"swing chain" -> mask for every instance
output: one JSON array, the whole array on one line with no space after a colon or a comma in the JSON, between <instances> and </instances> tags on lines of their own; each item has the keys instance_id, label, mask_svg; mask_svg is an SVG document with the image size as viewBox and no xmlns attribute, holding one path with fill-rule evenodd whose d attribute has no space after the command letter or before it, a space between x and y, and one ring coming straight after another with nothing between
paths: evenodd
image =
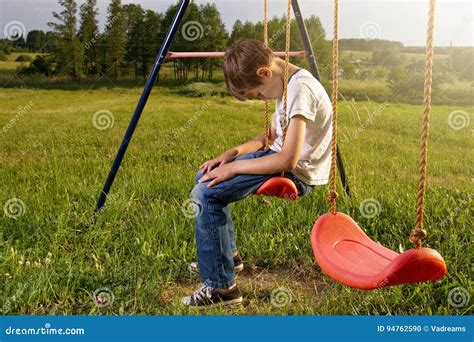
<instances>
[{"instance_id":1,"label":"swing chain","mask_svg":"<svg viewBox=\"0 0 474 342\"><path fill-rule=\"evenodd\" d=\"M287 117L288 113L287 114L288 108L288 93L289 71L289 56L291 33L291 0L288 0L287 3L286 30L285 45L285 58L283 90L283 113L281 122L282 132L282 147L283 147L288 127Z\"/></svg>"},{"instance_id":2,"label":"swing chain","mask_svg":"<svg viewBox=\"0 0 474 342\"><path fill-rule=\"evenodd\" d=\"M327 195L327 202L330 203L331 207L332 208L336 206L336 201L339 195L338 194L336 191L330 190ZM335 212L336 211L332 211L333 215Z\"/></svg>"},{"instance_id":3,"label":"swing chain","mask_svg":"<svg viewBox=\"0 0 474 342\"><path fill-rule=\"evenodd\" d=\"M333 34L333 39L332 50L333 54L332 63L333 61L332 70L332 98L331 96L333 114L332 119L332 130L331 153L330 183L330 190L327 196L327 200L331 207L331 212L336 215L337 205L336 200L338 196L336 191L337 177L337 105L338 83L338 58L339 54L338 39L338 12L339 4L338 0L334 0Z\"/></svg>"},{"instance_id":4,"label":"swing chain","mask_svg":"<svg viewBox=\"0 0 474 342\"><path fill-rule=\"evenodd\" d=\"M426 49L425 74L424 87L423 118L421 144L420 162L419 169L419 180L417 196L416 219L415 228L411 231L410 240L417 248L421 248L422 240L427 236L427 232L424 228L425 194L428 145L429 135L429 124L431 104L432 79L433 59L433 46L434 30L435 8L435 0L430 0L429 7L429 15L427 32Z\"/></svg>"},{"instance_id":5,"label":"swing chain","mask_svg":"<svg viewBox=\"0 0 474 342\"><path fill-rule=\"evenodd\" d=\"M264 104L264 127L265 131L264 136L264 148L265 150L269 148L270 127L269 122L269 104L267 99L265 99ZM264 45L267 49L268 47L268 17L267 0L264 0Z\"/></svg>"},{"instance_id":6,"label":"swing chain","mask_svg":"<svg viewBox=\"0 0 474 342\"><path fill-rule=\"evenodd\" d=\"M288 127L287 120L288 87L289 75L289 54L291 38L291 0L287 0L287 5L286 27L285 48L285 58L284 75L283 88L284 86L283 95L283 113L281 122L282 134L282 144L284 144ZM264 147L266 150L269 146L270 127L269 120L269 106L268 101L269 100L265 99L264 110L264 127L265 131L264 138ZM268 17L267 0L264 0L264 45L268 48Z\"/></svg>"}]
</instances>

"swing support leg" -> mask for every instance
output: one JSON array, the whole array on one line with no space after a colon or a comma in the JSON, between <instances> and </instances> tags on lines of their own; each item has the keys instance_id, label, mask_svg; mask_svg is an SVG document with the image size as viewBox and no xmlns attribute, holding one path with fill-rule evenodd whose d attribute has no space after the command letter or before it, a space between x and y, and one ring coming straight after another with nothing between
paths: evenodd
<instances>
[{"instance_id":1,"label":"swing support leg","mask_svg":"<svg viewBox=\"0 0 474 342\"><path fill-rule=\"evenodd\" d=\"M144 108L146 104L162 64L177 31L178 27L189 4L190 0L181 0L177 11L172 21L167 34L160 49L150 74L147 80L143 91L122 141L100 195L96 205L96 206L92 220L94 221L104 206L109 192L127 149Z\"/></svg>"},{"instance_id":2,"label":"swing support leg","mask_svg":"<svg viewBox=\"0 0 474 342\"><path fill-rule=\"evenodd\" d=\"M305 51L312 75L320 82L320 75L317 64L316 58L314 54L313 50L302 14L297 0L292 0L292 6L295 17L301 36ZM347 195L351 198L350 188L347 179L341 151L337 146L337 165L343 187Z\"/></svg>"}]
</instances>

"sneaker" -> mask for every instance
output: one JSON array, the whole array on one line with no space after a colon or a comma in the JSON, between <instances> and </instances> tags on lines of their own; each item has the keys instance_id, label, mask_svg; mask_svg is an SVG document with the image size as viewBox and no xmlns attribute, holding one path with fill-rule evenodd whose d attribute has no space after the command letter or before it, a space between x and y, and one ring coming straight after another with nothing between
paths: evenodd
<instances>
[{"instance_id":1,"label":"sneaker","mask_svg":"<svg viewBox=\"0 0 474 342\"><path fill-rule=\"evenodd\" d=\"M233 257L234 263L234 268L235 272L241 272L244 268L243 260L242 259L239 253L237 255ZM196 262L191 262L188 266L189 271L192 273L199 273L198 267L198 263Z\"/></svg>"},{"instance_id":2,"label":"sneaker","mask_svg":"<svg viewBox=\"0 0 474 342\"><path fill-rule=\"evenodd\" d=\"M224 305L222 306L236 305L241 303L243 299L240 291L235 284L230 290L214 289L206 285L203 285L190 296L186 296L181 299L181 303L186 306L193 308L209 308L215 306Z\"/></svg>"}]
</instances>

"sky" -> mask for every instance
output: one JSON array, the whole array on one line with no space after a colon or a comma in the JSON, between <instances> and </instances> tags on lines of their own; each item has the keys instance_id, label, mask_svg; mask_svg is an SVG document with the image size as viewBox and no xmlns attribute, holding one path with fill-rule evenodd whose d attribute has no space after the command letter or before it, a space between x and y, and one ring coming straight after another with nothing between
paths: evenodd
<instances>
[{"instance_id":1,"label":"sky","mask_svg":"<svg viewBox=\"0 0 474 342\"><path fill-rule=\"evenodd\" d=\"M340 29L339 38L376 38L400 41L407 46L421 46L425 44L426 27L428 7L428 0L400 0L396 1L378 0L365 1L357 0L341 0L339 5L340 11ZM437 0L436 17L435 45L440 46L474 46L474 0ZM13 26L24 27L27 32L34 29L48 30L47 22L53 20L51 13L60 9L57 0L0 0L0 38L5 38L7 30ZM206 1L194 0L197 5L213 1L216 5L229 32L236 20L256 22L263 19L263 0L241 0L237 1L225 0ZM313 14L319 16L326 31L328 40L332 37L332 0L299 0L302 13L306 17ZM123 3L139 3L143 8L163 12L171 4L178 1L166 0L122 0ZM269 0L269 16L276 15L280 16L285 12L286 0ZM100 28L104 27L107 7L109 0L98 0ZM85 0L77 0L80 5Z\"/></svg>"}]
</instances>

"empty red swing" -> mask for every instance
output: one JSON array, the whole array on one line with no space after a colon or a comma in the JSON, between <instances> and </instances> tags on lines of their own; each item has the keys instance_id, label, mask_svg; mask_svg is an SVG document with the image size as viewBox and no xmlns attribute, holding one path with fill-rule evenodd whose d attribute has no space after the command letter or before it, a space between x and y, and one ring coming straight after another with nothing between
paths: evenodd
<instances>
[{"instance_id":1,"label":"empty red swing","mask_svg":"<svg viewBox=\"0 0 474 342\"><path fill-rule=\"evenodd\" d=\"M390 286L404 284L439 280L447 273L446 265L442 257L436 250L421 247L422 239L426 237L426 231L423 227L423 220L425 196L427 153L432 76L434 18L435 0L430 0L427 37L423 121L416 220L416 224L410 236L410 240L416 247L400 254L373 241L368 237L351 217L336 211L336 155L337 133L338 47L338 0L334 0L333 73L332 103L333 107L332 158L331 170L330 189L328 200L331 206L331 211L319 217L315 223L311 235L311 243L315 258L323 271L336 281L354 288L369 290Z\"/></svg>"}]
</instances>

